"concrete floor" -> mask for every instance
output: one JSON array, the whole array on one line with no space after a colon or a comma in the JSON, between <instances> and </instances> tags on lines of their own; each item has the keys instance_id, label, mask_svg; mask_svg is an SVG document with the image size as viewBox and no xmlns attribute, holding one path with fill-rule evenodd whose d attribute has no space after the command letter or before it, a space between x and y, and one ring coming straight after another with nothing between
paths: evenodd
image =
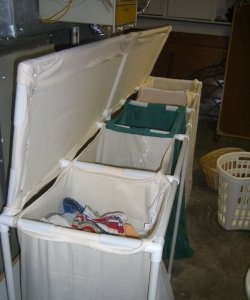
<instances>
[{"instance_id":1,"label":"concrete floor","mask_svg":"<svg viewBox=\"0 0 250 300\"><path fill-rule=\"evenodd\" d=\"M215 131L216 122L210 119L200 119L199 121L195 153L192 194L187 204L186 209L187 227L190 243L194 251L194 255L189 258L175 260L173 267L171 281L176 300L246 300L244 282L246 273L250 265L250 231L227 231L220 226L217 221L217 201L218 197L217 193L207 186L199 162L200 157L212 150L227 147L240 147L250 152L250 141L245 139L240 139L224 137L215 138Z\"/></svg>"}]
</instances>

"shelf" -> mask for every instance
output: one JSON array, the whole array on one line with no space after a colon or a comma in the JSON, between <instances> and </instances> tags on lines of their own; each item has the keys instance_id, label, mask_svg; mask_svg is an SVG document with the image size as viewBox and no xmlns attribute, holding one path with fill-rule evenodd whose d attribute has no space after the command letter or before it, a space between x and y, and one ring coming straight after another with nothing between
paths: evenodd
<instances>
[{"instance_id":1,"label":"shelf","mask_svg":"<svg viewBox=\"0 0 250 300\"><path fill-rule=\"evenodd\" d=\"M139 16L142 18L158 19L165 20L169 20L183 22L188 22L199 23L216 25L231 26L231 24L230 22L218 21L213 21L201 19L195 19L185 18L167 17L160 16L154 15L145 15L147 14Z\"/></svg>"},{"instance_id":2,"label":"shelf","mask_svg":"<svg viewBox=\"0 0 250 300\"><path fill-rule=\"evenodd\" d=\"M156 26L171 25L174 32L181 32L211 35L229 37L231 32L231 23L227 22L221 22L205 20L177 18L172 18L160 16L147 15L147 16L144 15L137 18L137 27L147 27Z\"/></svg>"}]
</instances>

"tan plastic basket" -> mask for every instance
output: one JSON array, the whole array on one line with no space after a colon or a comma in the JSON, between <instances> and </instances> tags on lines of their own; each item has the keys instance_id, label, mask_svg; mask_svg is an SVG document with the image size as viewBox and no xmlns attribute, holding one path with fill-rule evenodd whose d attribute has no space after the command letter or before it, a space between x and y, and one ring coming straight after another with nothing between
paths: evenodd
<instances>
[{"instance_id":1,"label":"tan plastic basket","mask_svg":"<svg viewBox=\"0 0 250 300\"><path fill-rule=\"evenodd\" d=\"M218 172L216 168L216 164L217 160L221 155L232 152L245 151L240 148L226 147L228 148L223 148L212 151L206 154L200 158L200 164L202 167L206 182L209 187L215 191L219 190L218 189L218 180L219 182L218 176Z\"/></svg>"},{"instance_id":2,"label":"tan plastic basket","mask_svg":"<svg viewBox=\"0 0 250 300\"><path fill-rule=\"evenodd\" d=\"M234 152L225 154L218 158L217 163L217 168L219 176L218 197L218 220L221 226L228 230L250 230L250 152Z\"/></svg>"}]
</instances>

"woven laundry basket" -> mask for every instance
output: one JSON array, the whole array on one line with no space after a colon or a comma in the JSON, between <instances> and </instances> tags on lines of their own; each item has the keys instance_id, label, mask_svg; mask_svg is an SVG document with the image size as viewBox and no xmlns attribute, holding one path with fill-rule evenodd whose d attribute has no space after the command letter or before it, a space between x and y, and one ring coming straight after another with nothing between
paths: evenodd
<instances>
[{"instance_id":1,"label":"woven laundry basket","mask_svg":"<svg viewBox=\"0 0 250 300\"><path fill-rule=\"evenodd\" d=\"M223 148L212 151L206 154L200 158L200 164L202 168L205 178L206 182L209 187L215 191L219 190L218 189L218 172L216 168L216 163L218 158L222 155L227 153L241 151L245 151L240 148L226 147L228 148Z\"/></svg>"},{"instance_id":2,"label":"woven laundry basket","mask_svg":"<svg viewBox=\"0 0 250 300\"><path fill-rule=\"evenodd\" d=\"M218 220L221 226L228 230L250 230L250 152L234 152L225 154L218 158L217 163L217 168L219 176L218 197Z\"/></svg>"}]
</instances>

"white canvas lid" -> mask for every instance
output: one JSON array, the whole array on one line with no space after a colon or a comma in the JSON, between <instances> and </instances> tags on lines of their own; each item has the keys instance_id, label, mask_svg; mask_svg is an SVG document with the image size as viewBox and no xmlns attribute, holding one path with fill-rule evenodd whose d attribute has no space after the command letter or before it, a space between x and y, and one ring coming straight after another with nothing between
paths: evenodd
<instances>
[{"instance_id":1,"label":"white canvas lid","mask_svg":"<svg viewBox=\"0 0 250 300\"><path fill-rule=\"evenodd\" d=\"M60 160L72 160L82 146L97 130L95 123L103 119L105 114L121 100L126 98L133 93L135 87L143 83L148 78L156 60L171 30L170 26L150 30L135 32L54 53L38 58L25 61L19 64L18 68L14 126L14 136L7 206L4 213L11 215L18 213L29 200L34 195L47 183L58 175L61 170Z\"/></svg>"}]
</instances>

